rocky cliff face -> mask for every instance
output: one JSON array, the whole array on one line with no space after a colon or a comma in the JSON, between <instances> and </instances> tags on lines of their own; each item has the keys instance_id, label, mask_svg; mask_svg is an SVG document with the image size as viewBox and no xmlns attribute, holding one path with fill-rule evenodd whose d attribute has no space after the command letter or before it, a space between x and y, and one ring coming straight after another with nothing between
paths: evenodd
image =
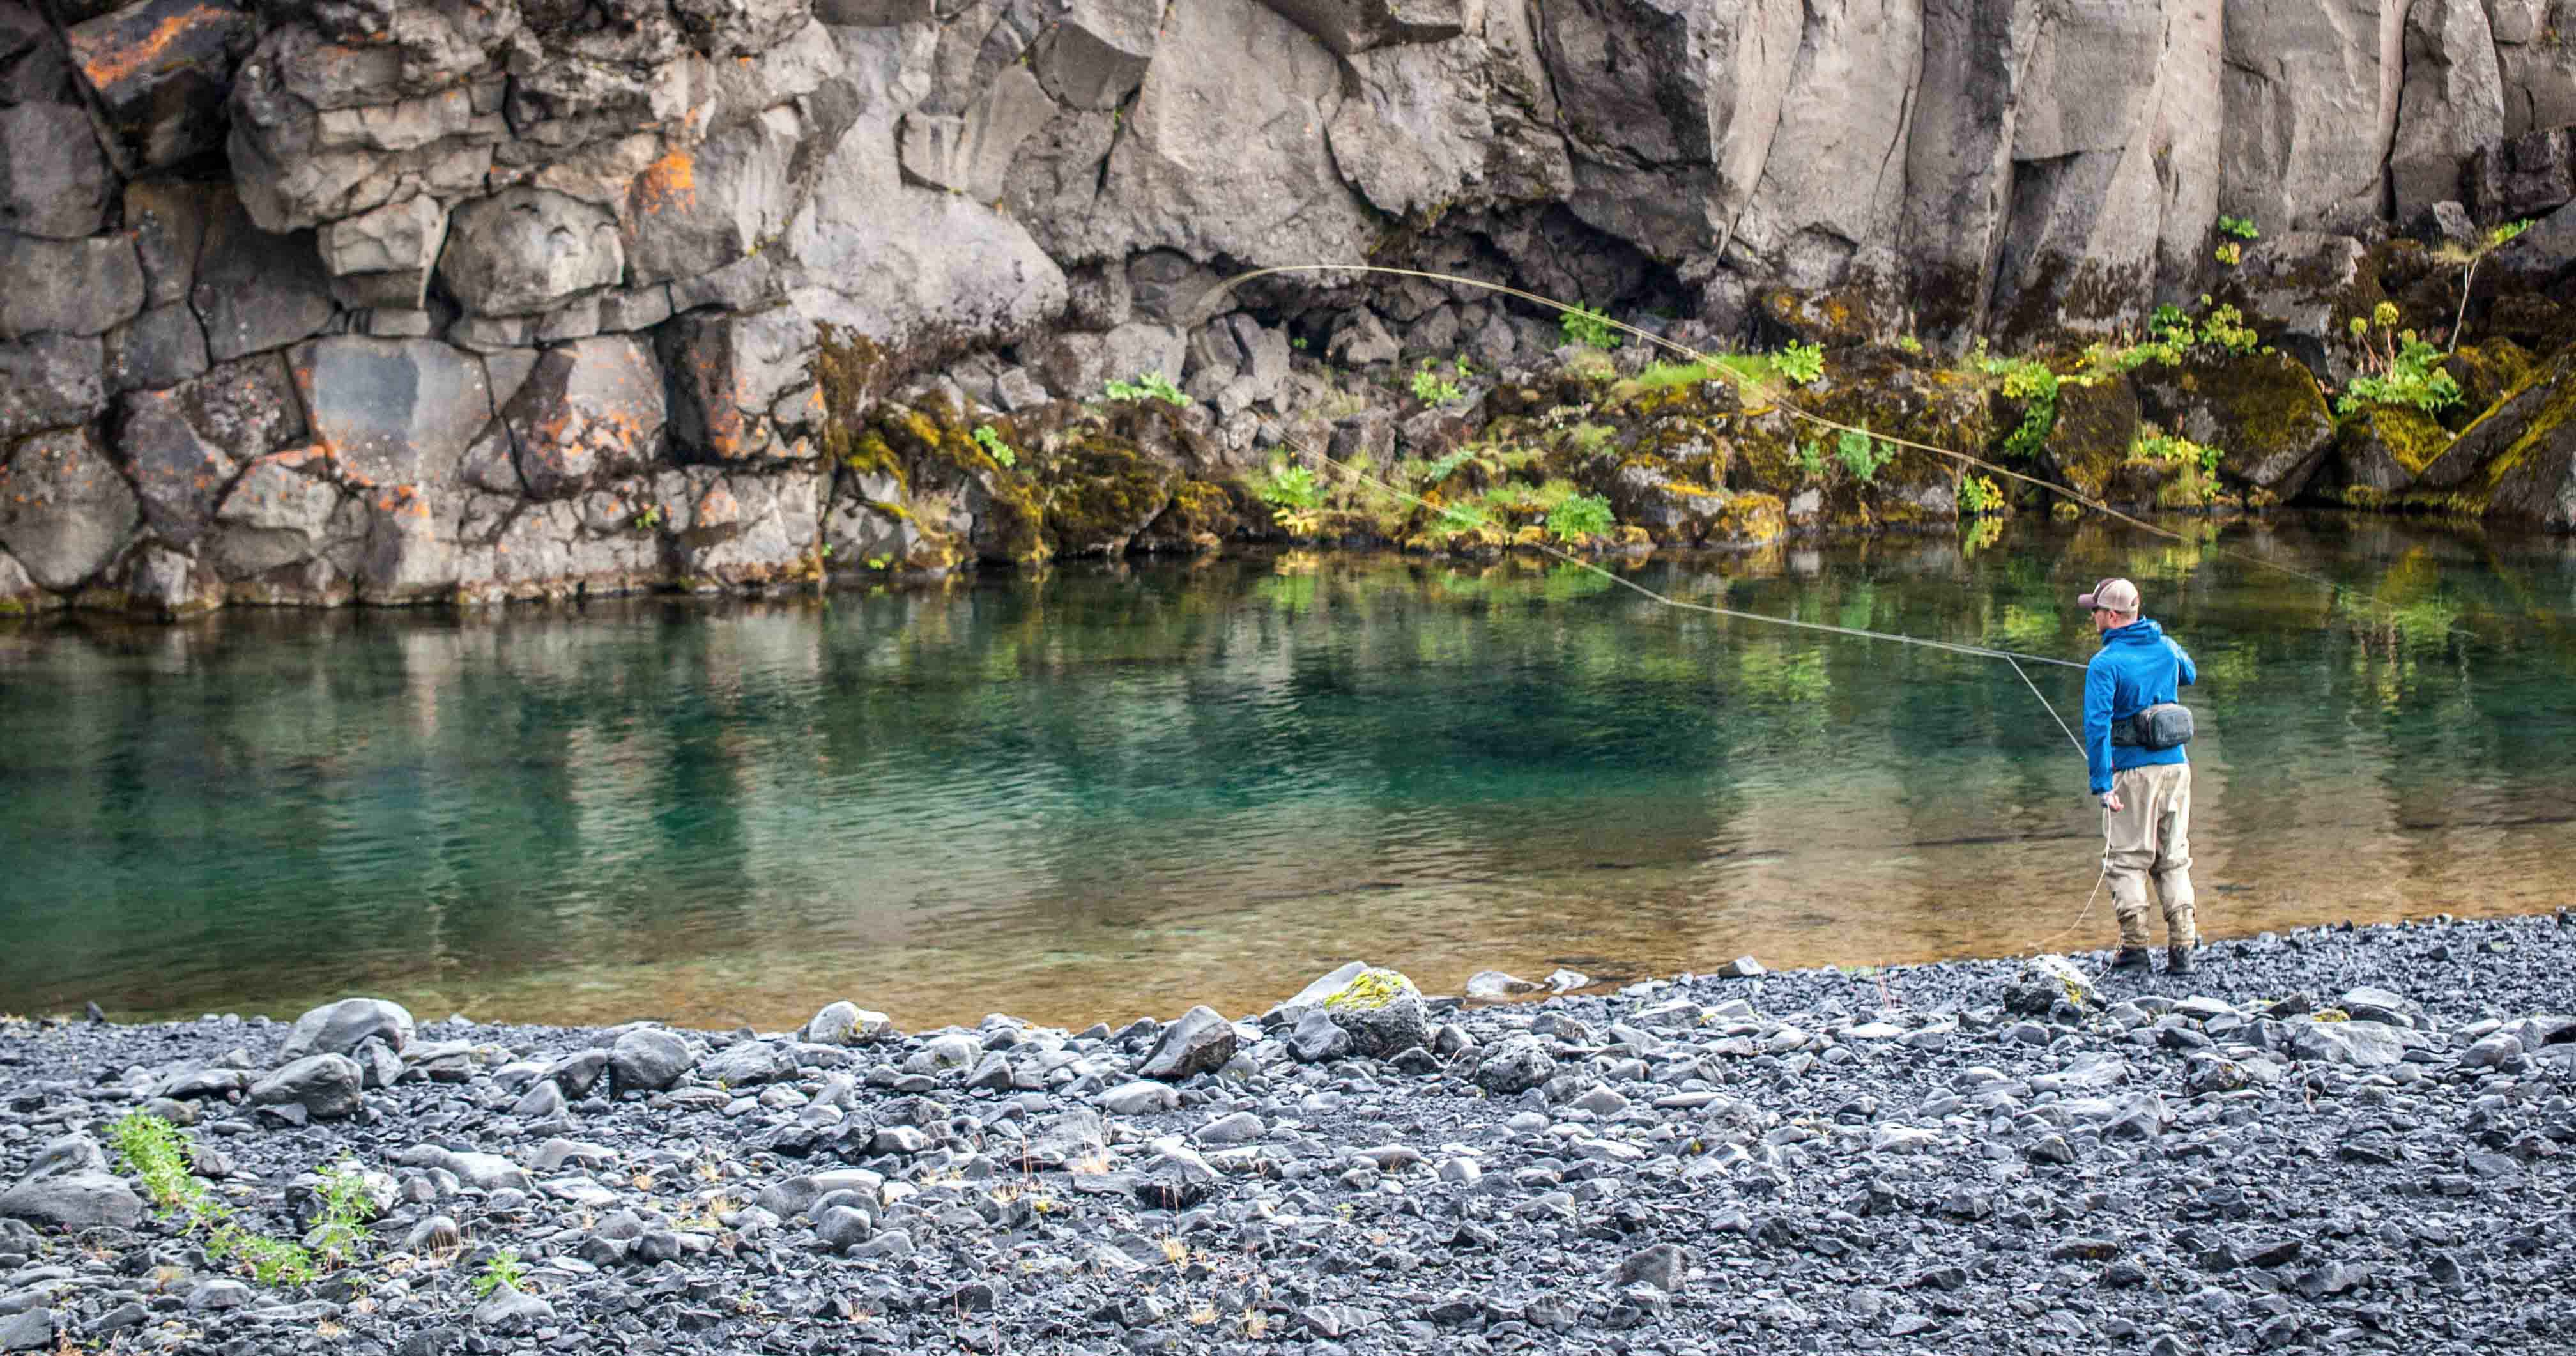
<instances>
[{"instance_id":1,"label":"rocky cliff face","mask_svg":"<svg viewBox=\"0 0 2576 1356\"><path fill-rule=\"evenodd\" d=\"M2219 213L2361 250L2446 202L2493 220L2576 197L2562 125L2576 121L2576 59L2551 0L1804 0L431 0L0 1L0 601L181 612L222 603L479 599L657 587L753 587L863 569L1207 543L1234 522L1220 485L1292 428L1351 445L1455 443L1437 419L1386 430L1333 372L1453 353L1507 376L1556 348L1555 323L1466 287L1309 274L1212 294L1217 279L1253 267L1365 261L1455 269L1725 339L1776 338L1821 299L1827 339L2042 342L2110 333L2212 286ZM1150 418L1080 408L1110 379L1171 376L1200 403Z\"/></svg>"}]
</instances>

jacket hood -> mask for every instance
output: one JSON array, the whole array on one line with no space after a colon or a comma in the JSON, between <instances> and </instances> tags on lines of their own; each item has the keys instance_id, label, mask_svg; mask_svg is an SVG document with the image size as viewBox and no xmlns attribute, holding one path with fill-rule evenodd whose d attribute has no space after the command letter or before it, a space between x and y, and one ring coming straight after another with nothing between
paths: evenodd
<instances>
[{"instance_id":1,"label":"jacket hood","mask_svg":"<svg viewBox=\"0 0 2576 1356\"><path fill-rule=\"evenodd\" d=\"M2114 644L2148 646L2160 645L2164 639L2160 624L2151 618L2142 618L2135 622L2103 633L2103 643L2107 645Z\"/></svg>"}]
</instances>

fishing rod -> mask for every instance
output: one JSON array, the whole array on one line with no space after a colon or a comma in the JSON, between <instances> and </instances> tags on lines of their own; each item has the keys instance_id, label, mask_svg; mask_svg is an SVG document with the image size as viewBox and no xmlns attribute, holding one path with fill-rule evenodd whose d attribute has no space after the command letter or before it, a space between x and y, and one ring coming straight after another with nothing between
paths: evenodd
<instances>
[{"instance_id":1,"label":"fishing rod","mask_svg":"<svg viewBox=\"0 0 2576 1356\"><path fill-rule=\"evenodd\" d=\"M1542 540L1534 544L1543 552L1571 566L1593 572L1664 607L1752 622L1909 645L2005 661L2056 723L2080 757L2088 757L2083 743L2022 666L2022 660L2076 669L2088 666L2062 659L1777 616L1671 597ZM1694 348L1621 321L1587 312L1608 326L1688 358L1706 371L1723 375L1741 396L1748 392L1793 416L1827 429L1856 434L1931 453L2055 493L2105 515L2163 537L2188 544L2187 538L2062 487L1961 452L1899 436L1882 435L1798 407ZM1411 277L1480 288L1564 313L1574 313L1574 306L1525 290L1459 275L1375 265L1287 265L1254 270L1221 281L1200 302L1261 277L1294 273L1352 272ZM1317 464L1334 467L1353 480L1447 519L1464 516L1288 436L1280 440ZM2108 874L2109 811L2103 810L2104 857L2091 891L2072 924L2034 946L2042 949L2082 928ZM2334 581L2219 546L2217 551L2339 592Z\"/></svg>"}]
</instances>

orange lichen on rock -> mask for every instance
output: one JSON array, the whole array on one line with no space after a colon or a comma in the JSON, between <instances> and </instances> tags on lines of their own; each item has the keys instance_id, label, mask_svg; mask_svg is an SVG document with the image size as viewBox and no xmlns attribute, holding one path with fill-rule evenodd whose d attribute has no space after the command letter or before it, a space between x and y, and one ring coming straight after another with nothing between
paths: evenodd
<instances>
[{"instance_id":1,"label":"orange lichen on rock","mask_svg":"<svg viewBox=\"0 0 2576 1356\"><path fill-rule=\"evenodd\" d=\"M163 18L147 35L132 43L109 42L95 51L82 53L81 70L93 88L103 91L131 79L137 74L156 71L178 41L198 28L239 22L239 13L227 7L208 4Z\"/></svg>"},{"instance_id":2,"label":"orange lichen on rock","mask_svg":"<svg viewBox=\"0 0 2576 1356\"><path fill-rule=\"evenodd\" d=\"M688 149L675 146L661 158L646 168L635 181L630 193L630 204L636 213L658 213L667 209L695 207L696 201L694 157Z\"/></svg>"}]
</instances>

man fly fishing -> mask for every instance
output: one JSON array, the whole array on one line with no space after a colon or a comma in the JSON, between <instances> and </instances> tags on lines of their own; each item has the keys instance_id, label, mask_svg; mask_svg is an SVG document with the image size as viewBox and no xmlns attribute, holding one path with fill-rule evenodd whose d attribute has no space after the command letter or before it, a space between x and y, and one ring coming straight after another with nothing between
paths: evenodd
<instances>
[{"instance_id":1,"label":"man fly fishing","mask_svg":"<svg viewBox=\"0 0 2576 1356\"><path fill-rule=\"evenodd\" d=\"M2189 874L2190 767L2183 746L2191 736L2191 713L2176 702L2178 686L2196 683L2196 667L2180 645L2164 635L2157 621L2139 617L2140 591L2128 578L2109 578L2076 599L2088 611L2103 644L2087 665L2083 731L2092 791L2105 809L2105 869L2122 940L2113 969L2141 969L2150 965L2147 914L2151 890L2160 893L2167 934L2168 974L2189 974L2197 941L2194 891Z\"/></svg>"}]
</instances>

